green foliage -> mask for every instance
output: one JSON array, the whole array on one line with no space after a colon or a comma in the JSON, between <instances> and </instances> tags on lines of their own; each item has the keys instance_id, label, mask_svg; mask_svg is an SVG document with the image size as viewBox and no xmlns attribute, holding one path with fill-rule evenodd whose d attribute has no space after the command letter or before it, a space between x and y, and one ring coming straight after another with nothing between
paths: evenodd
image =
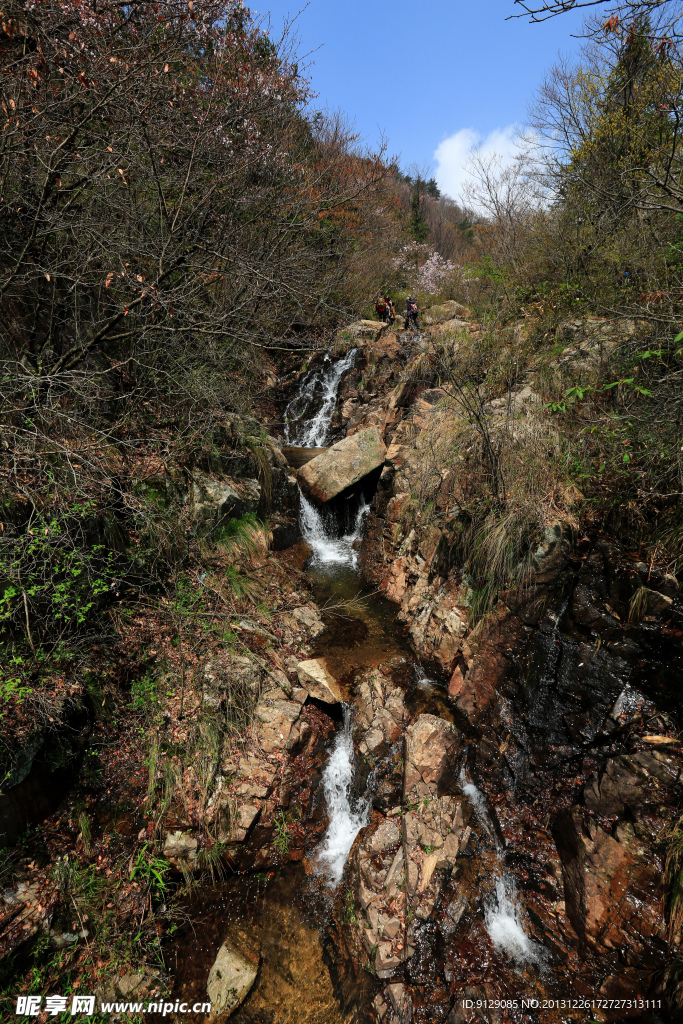
<instances>
[{"instance_id":1,"label":"green foliage","mask_svg":"<svg viewBox=\"0 0 683 1024\"><path fill-rule=\"evenodd\" d=\"M289 842L288 825L286 820L284 811L281 811L279 816L275 817L274 822L275 834L273 840L273 845L277 853L283 858L289 851Z\"/></svg>"},{"instance_id":2,"label":"green foliage","mask_svg":"<svg viewBox=\"0 0 683 1024\"><path fill-rule=\"evenodd\" d=\"M67 516L47 518L38 515L24 531L5 531L0 537L0 576L5 580L0 596L0 628L25 637L34 649L38 642L55 644L64 637L77 632L82 634L102 603L103 597L114 588L115 572L113 554L106 551L103 544L88 544L82 520L93 512L92 503L71 504Z\"/></svg>"},{"instance_id":3,"label":"green foliage","mask_svg":"<svg viewBox=\"0 0 683 1024\"><path fill-rule=\"evenodd\" d=\"M163 897L167 890L169 885L167 877L169 866L165 859L156 855L153 846L146 842L139 852L130 872L130 876L133 880L137 878L142 881L146 888L156 897Z\"/></svg>"},{"instance_id":4,"label":"green foliage","mask_svg":"<svg viewBox=\"0 0 683 1024\"><path fill-rule=\"evenodd\" d=\"M223 575L223 581L227 591L235 598L239 600L244 599L251 601L255 599L257 592L257 587L247 574L241 571L234 566L227 566Z\"/></svg>"},{"instance_id":5,"label":"green foliage","mask_svg":"<svg viewBox=\"0 0 683 1024\"><path fill-rule=\"evenodd\" d=\"M158 684L156 679L150 671L140 676L131 683L131 702L136 709L142 711L148 711L158 704Z\"/></svg>"},{"instance_id":6,"label":"green foliage","mask_svg":"<svg viewBox=\"0 0 683 1024\"><path fill-rule=\"evenodd\" d=\"M357 916L355 908L355 899L352 887L346 890L345 896L343 916L346 923L351 924L357 923Z\"/></svg>"},{"instance_id":7,"label":"green foliage","mask_svg":"<svg viewBox=\"0 0 683 1024\"><path fill-rule=\"evenodd\" d=\"M17 675L11 675L4 678L0 678L0 721L4 718L7 712L3 705L7 706L10 702L16 705L20 705L34 692L34 688L25 684L23 676ZM23 659L15 654L10 657L10 663L16 669L17 665L22 665Z\"/></svg>"},{"instance_id":8,"label":"green foliage","mask_svg":"<svg viewBox=\"0 0 683 1024\"><path fill-rule=\"evenodd\" d=\"M229 852L229 845L226 841L214 841L211 846L206 846L199 850L197 854L197 867L208 873L214 882L222 880L225 876L224 856Z\"/></svg>"}]
</instances>

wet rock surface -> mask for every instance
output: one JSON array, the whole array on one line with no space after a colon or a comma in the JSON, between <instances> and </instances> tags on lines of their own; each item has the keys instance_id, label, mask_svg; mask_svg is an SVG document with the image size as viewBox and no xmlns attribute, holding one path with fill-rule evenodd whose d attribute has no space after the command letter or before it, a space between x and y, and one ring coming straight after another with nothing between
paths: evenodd
<instances>
[{"instance_id":1,"label":"wet rock surface","mask_svg":"<svg viewBox=\"0 0 683 1024\"><path fill-rule=\"evenodd\" d=\"M422 668L400 659L368 667L353 660L352 646L369 628L351 613L344 629L299 596L276 619L302 652L279 669L233 665L256 699L252 748L222 753L211 810L238 867L252 871L301 860L312 889L298 877L295 892L311 894L321 881L315 851L328 822L322 791L323 764L333 748L331 719L319 707L339 692L354 708L352 731L356 762L348 797L358 805L367 798L367 823L356 835L340 885L329 893L318 923L333 911L324 951L334 982L311 970L327 1016L298 1007L300 1019L464 1024L468 1022L563 1022L667 1019L664 971L680 941L667 920L663 881L667 839L683 797L678 690L683 673L683 610L675 577L640 562L604 535L571 533L552 520L534 544L531 577L523 592L507 593L486 618L473 614L473 593L457 561L461 478L439 467L439 444L450 444L448 397L435 380L417 387L399 377L423 342L371 323L355 325L346 341L359 347L345 372L329 427L357 445L368 430L387 449L360 556L363 570L392 602ZM543 999L662 999L661 1017L642 1018L642 1008L569 1006L523 1009L520 998ZM281 1020L292 1020L292 978L303 981L292 961L282 966L276 938L264 958L288 1000ZM259 980L236 1019L270 1021L277 998ZM538 414L536 388L526 382L509 399L522 431ZM431 310L435 331L477 333L462 310ZM271 894L277 923L290 942L305 934ZM599 338L577 341L577 358L596 358L610 339L599 324ZM426 490L434 509L418 508L425 465L436 466ZM341 639L331 675L324 655ZM273 842L284 830L287 852L276 854ZM491 402L492 420L510 412ZM206 686L220 707L220 685ZM215 933L211 957L226 936Z\"/></svg>"},{"instance_id":2,"label":"wet rock surface","mask_svg":"<svg viewBox=\"0 0 683 1024\"><path fill-rule=\"evenodd\" d=\"M617 548L600 540L570 553L574 571L569 587L533 628L525 623L525 608L499 613L480 636L467 636L465 657L450 679L450 694L469 736L467 772L476 778L490 815L489 829L476 813L469 819L474 833L463 859L461 836L455 868L430 913L440 920L434 932L422 931L433 989L411 966L421 945L416 936L414 953L400 951L406 962L391 969L409 980L413 1019L476 1019L459 1005L478 977L490 1000L549 990L603 998L662 997L661 974L671 955L663 899L663 861L667 832L678 815L683 763L675 718L659 707L671 707L665 681L653 679L649 668L657 655L678 665L680 635L675 601L652 604L659 612L629 625L628 606L639 572ZM529 958L517 965L504 946L496 948L491 923L497 897L490 884L499 845L505 872L514 883L521 927L536 945L542 969ZM363 900L382 875L365 873L359 861ZM424 831L435 851L420 865L420 878L437 852L438 838ZM397 1012L383 992L384 1021ZM414 835L412 812L401 807L401 817ZM623 1013L601 1014L594 1019L622 1019ZM527 1019L504 1011L500 1019ZM415 909L418 920L429 907ZM421 812L420 829L429 828Z\"/></svg>"},{"instance_id":3,"label":"wet rock surface","mask_svg":"<svg viewBox=\"0 0 683 1024\"><path fill-rule=\"evenodd\" d=\"M456 563L460 479L447 470L428 482L436 513L422 526L414 504L429 458L438 466L438 435L446 437L450 420L444 391L379 378L375 394L355 391L354 370L345 380L338 407L348 433L380 424L388 451L362 548L362 567L396 606L417 654L434 667L431 691L418 689L388 665L356 679L354 737L364 777L372 783L372 819L356 840L338 893L329 949L334 975L343 993L370 971L378 980L370 1018L393 1024L399 1021L584 1021L586 1009L521 1012L519 998L663 998L663 971L673 954L662 895L666 836L679 811L681 758L675 691L682 676L680 607L676 580L628 556L620 547L601 535L579 537L550 522L532 555L532 576L523 594L509 593L488 618L473 629L470 591ZM529 382L511 396L521 430L539 413L538 393ZM593 1009L595 1020L621 1020L643 1014L636 1009ZM451 313L432 330L473 333L473 327ZM596 352L612 340L600 325ZM632 615L632 601L640 587L639 615ZM376 344L394 344L389 331ZM510 410L491 406L492 418Z\"/></svg>"},{"instance_id":4,"label":"wet rock surface","mask_svg":"<svg viewBox=\"0 0 683 1024\"><path fill-rule=\"evenodd\" d=\"M248 945L240 935L239 949L235 948L235 941L222 943L209 973L207 984L207 996L212 1006L210 1021L227 1020L242 1003L256 980L259 963L258 950Z\"/></svg>"},{"instance_id":5,"label":"wet rock surface","mask_svg":"<svg viewBox=\"0 0 683 1024\"><path fill-rule=\"evenodd\" d=\"M429 920L445 879L455 865L463 832L462 796L444 792L444 786L453 770L462 737L449 722L429 714L419 715L403 729L409 717L405 709L405 692L402 685L393 681L390 672L378 670L367 675L359 682L356 730L360 750L382 782L378 787L385 813L376 810L369 825L356 842L345 874L349 881L341 918L347 922L344 946L352 955L371 966L379 979L392 978L415 953L419 922ZM399 1001L406 1011L411 999L407 989ZM388 1005L398 1001L390 995Z\"/></svg>"}]
</instances>

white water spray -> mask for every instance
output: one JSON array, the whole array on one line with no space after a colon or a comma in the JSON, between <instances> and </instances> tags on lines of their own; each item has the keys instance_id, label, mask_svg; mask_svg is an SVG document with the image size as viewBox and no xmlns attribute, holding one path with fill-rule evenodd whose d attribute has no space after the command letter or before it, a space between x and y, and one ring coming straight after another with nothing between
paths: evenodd
<instances>
[{"instance_id":1,"label":"white water spray","mask_svg":"<svg viewBox=\"0 0 683 1024\"><path fill-rule=\"evenodd\" d=\"M422 666L416 664L415 669L415 679L419 688L428 691L433 689L435 681L432 677L427 676Z\"/></svg>"},{"instance_id":2,"label":"white water spray","mask_svg":"<svg viewBox=\"0 0 683 1024\"><path fill-rule=\"evenodd\" d=\"M351 805L350 794L353 775L354 752L350 709L345 704L343 708L344 717L343 728L338 730L328 762L323 774L323 784L330 822L317 852L316 865L318 873L325 875L335 888L339 883L352 845L358 833L368 822L370 803L366 798L357 802L355 807Z\"/></svg>"},{"instance_id":3,"label":"white water spray","mask_svg":"<svg viewBox=\"0 0 683 1024\"><path fill-rule=\"evenodd\" d=\"M318 564L328 564L348 565L356 569L358 558L357 547L362 535L365 520L370 508L362 497L352 531L339 538L331 537L326 529L323 517L308 499L300 492L300 523L302 536L312 549L313 561Z\"/></svg>"},{"instance_id":4,"label":"white water spray","mask_svg":"<svg viewBox=\"0 0 683 1024\"><path fill-rule=\"evenodd\" d=\"M316 871L336 887L341 880L345 864L356 835L367 824L370 802L366 799L351 803L351 790L354 768L354 753L350 709L343 705L343 727L338 730L323 775L323 786L329 817L329 824L315 857ZM333 364L329 356L306 376L296 397L292 400L285 413L287 442L305 447L323 447L327 441L342 378L353 364L356 350L352 350L344 357ZM340 537L334 536L334 528L327 529L323 515L300 491L300 522L302 537L310 544L313 564L348 566L355 570L358 559L357 549L370 506L365 501L363 495L350 532ZM304 423L303 418L310 407L318 407L315 415Z\"/></svg>"},{"instance_id":5,"label":"white water spray","mask_svg":"<svg viewBox=\"0 0 683 1024\"><path fill-rule=\"evenodd\" d=\"M502 848L488 814L484 797L480 790L472 783L466 781L463 768L460 779L462 791L471 803L480 822L494 842L498 863L498 868L494 892L485 907L485 925L494 946L518 963L533 963L542 966L544 958L544 951L539 945L529 938L524 929L519 909L519 902L514 879L505 872L503 865Z\"/></svg>"},{"instance_id":6,"label":"white water spray","mask_svg":"<svg viewBox=\"0 0 683 1024\"><path fill-rule=\"evenodd\" d=\"M345 373L352 367L356 352L353 348L348 354L330 366L331 360L327 355L322 364L314 367L304 379L297 394L288 405L285 414L285 430L287 443L303 447L324 447L327 441L330 426L334 413L341 381ZM314 416L305 423L301 423L300 419L310 405L316 401L320 403L318 410Z\"/></svg>"}]
</instances>

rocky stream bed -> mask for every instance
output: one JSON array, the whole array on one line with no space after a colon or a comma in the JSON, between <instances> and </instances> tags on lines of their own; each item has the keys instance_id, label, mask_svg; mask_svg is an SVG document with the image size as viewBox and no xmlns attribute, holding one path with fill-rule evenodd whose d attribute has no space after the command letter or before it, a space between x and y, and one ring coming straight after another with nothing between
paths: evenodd
<instances>
[{"instance_id":1,"label":"rocky stream bed","mask_svg":"<svg viewBox=\"0 0 683 1024\"><path fill-rule=\"evenodd\" d=\"M212 938L177 968L180 991L191 991L192 978L205 977L220 938L242 928L259 947L260 968L252 991L233 1019L240 1021L366 1021L397 1022L666 1020L665 968L681 938L667 928L663 882L665 838L679 811L682 764L678 715L683 625L677 582L600 535L572 535L550 526L535 555L533 583L522 593L510 594L480 626L470 628L466 580L449 565L449 535L435 527L395 539L412 458L420 457L420 435L440 412L438 391L409 388L397 378L397 363L423 348L422 338L399 339L369 324L359 326L356 350L313 367L294 400L301 431L285 438L319 448L343 434L348 440L323 457L300 470L301 553L314 588L312 609L352 602L322 614L323 628L312 642L313 660L289 667L336 731L318 750L318 775L307 778L296 859L273 875L252 873L264 856L255 829L246 840L254 853L249 875L236 877L192 910L192 929ZM354 368L373 359L378 387L361 402L353 385ZM639 586L647 589L645 615L629 623L629 603ZM294 754L300 741L295 722L285 745ZM314 431L306 417L306 389L316 414Z\"/></svg>"},{"instance_id":2,"label":"rocky stream bed","mask_svg":"<svg viewBox=\"0 0 683 1024\"><path fill-rule=\"evenodd\" d=\"M286 414L285 449L317 449L311 461L299 453L298 484L280 452L274 458L283 499L272 520L273 543L285 565L304 567L311 589L276 619L297 641L301 656L274 666L236 658L203 666L204 700L220 702L229 680L242 671L259 691L253 741L248 751L226 754L205 809L228 843L230 874L217 884L194 887L181 925L164 946L174 999L201 1000L209 990L216 1018L251 1024L438 1024L641 1020L650 1024L671 1019L672 964L681 940L663 905L666 841L681 805L680 685L683 678L683 605L677 580L597 531L570 531L551 522L534 551L532 580L474 623L469 582L453 557L452 511L458 500L453 473L436 468L429 486L434 515L423 529L403 530L405 507L416 500L414 478L449 413L442 390L411 370L428 352L430 335L397 335L369 321L348 330L346 352L320 355L295 386ZM181 829L168 832L163 852L174 870L193 873L198 841ZM477 332L454 303L433 313L431 332L451 326ZM513 397L522 419L534 417L539 406L530 380ZM197 498L210 503L223 485L206 480ZM632 615L634 593L641 596L640 615Z\"/></svg>"}]
</instances>

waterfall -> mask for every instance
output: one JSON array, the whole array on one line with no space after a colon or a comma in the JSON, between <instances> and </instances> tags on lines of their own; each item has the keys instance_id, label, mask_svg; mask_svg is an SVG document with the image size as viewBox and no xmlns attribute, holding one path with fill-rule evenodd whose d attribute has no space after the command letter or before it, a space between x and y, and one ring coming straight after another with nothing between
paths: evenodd
<instances>
[{"instance_id":1,"label":"waterfall","mask_svg":"<svg viewBox=\"0 0 683 1024\"><path fill-rule=\"evenodd\" d=\"M351 713L348 705L343 705L343 727L338 730L322 778L329 819L329 824L314 858L317 872L336 887L341 880L347 858L356 835L367 823L371 801L365 799L352 802L351 792L354 770L354 754ZM327 441L342 378L354 363L355 349L334 363L329 355L304 378L298 393L285 412L287 442L304 447L323 447ZM358 559L357 549L370 507L362 494L352 524L348 520L353 505L349 505L346 527L338 525L333 511L319 510L300 492L300 523L302 536L311 547L313 563L324 566L347 566L356 570ZM317 409L310 419L306 418L311 409Z\"/></svg>"},{"instance_id":2,"label":"waterfall","mask_svg":"<svg viewBox=\"0 0 683 1024\"><path fill-rule=\"evenodd\" d=\"M356 549L361 538L365 520L370 508L362 495L360 503L351 532L338 537L332 536L332 528L327 526L321 513L300 491L300 523L302 535L311 548L314 562L321 564L344 564L356 568L359 554Z\"/></svg>"},{"instance_id":3,"label":"waterfall","mask_svg":"<svg viewBox=\"0 0 683 1024\"><path fill-rule=\"evenodd\" d=\"M354 808L350 796L354 767L354 754L351 713L348 705L343 705L343 728L338 730L329 759L323 774L323 786L330 822L319 846L315 860L317 871L328 878L335 887L339 884L350 849L358 833L368 822L370 803L368 799L358 800Z\"/></svg>"},{"instance_id":4,"label":"waterfall","mask_svg":"<svg viewBox=\"0 0 683 1024\"><path fill-rule=\"evenodd\" d=\"M503 850L487 811L485 799L480 790L472 783L466 781L463 768L460 778L462 792L467 797L483 827L494 842L497 858L497 874L494 892L485 905L484 919L486 927L494 947L503 952L518 963L532 963L542 965L545 951L526 934L521 919L518 896L514 879L505 871L503 863Z\"/></svg>"},{"instance_id":5,"label":"waterfall","mask_svg":"<svg viewBox=\"0 0 683 1024\"><path fill-rule=\"evenodd\" d=\"M316 447L324 447L327 442L330 424L335 410L339 389L343 376L353 365L356 349L352 349L348 354L334 363L327 353L322 363L312 368L304 378L297 393L285 410L285 435L288 444L309 448ZM311 407L319 405L316 413L304 422L307 413Z\"/></svg>"}]
</instances>

